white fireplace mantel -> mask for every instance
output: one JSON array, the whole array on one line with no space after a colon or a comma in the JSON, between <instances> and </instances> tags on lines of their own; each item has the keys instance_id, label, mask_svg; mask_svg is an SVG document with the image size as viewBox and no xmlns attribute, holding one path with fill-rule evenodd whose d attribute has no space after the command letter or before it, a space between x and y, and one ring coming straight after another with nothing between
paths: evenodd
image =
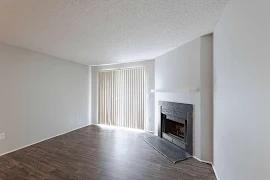
<instances>
[{"instance_id":1,"label":"white fireplace mantel","mask_svg":"<svg viewBox=\"0 0 270 180\"><path fill-rule=\"evenodd\" d=\"M151 92L156 93L196 93L200 91L200 89L198 88L176 88L172 89L151 89Z\"/></svg>"}]
</instances>

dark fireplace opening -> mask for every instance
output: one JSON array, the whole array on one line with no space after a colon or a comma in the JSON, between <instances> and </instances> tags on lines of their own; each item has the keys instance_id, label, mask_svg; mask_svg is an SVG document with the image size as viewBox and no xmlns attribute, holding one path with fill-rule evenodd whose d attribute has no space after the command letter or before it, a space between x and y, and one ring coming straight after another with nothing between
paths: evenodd
<instances>
[{"instance_id":1,"label":"dark fireplace opening","mask_svg":"<svg viewBox=\"0 0 270 180\"><path fill-rule=\"evenodd\" d=\"M177 122L164 118L165 119L164 124L165 128L164 126L164 133L166 133L167 134L173 138L177 138L179 140L186 142L187 130L187 123L186 119L183 123Z\"/></svg>"}]
</instances>

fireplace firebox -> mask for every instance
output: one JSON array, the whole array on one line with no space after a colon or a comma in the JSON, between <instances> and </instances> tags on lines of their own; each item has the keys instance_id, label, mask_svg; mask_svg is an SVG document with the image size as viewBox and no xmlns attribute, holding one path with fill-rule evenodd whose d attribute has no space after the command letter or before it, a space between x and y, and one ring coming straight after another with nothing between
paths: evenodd
<instances>
[{"instance_id":1,"label":"fireplace firebox","mask_svg":"<svg viewBox=\"0 0 270 180\"><path fill-rule=\"evenodd\" d=\"M187 120L186 120L182 122L178 122L167 119L165 114L162 114L163 128L162 132L164 137L164 134L166 134L166 135L186 143L187 129Z\"/></svg>"},{"instance_id":2,"label":"fireplace firebox","mask_svg":"<svg viewBox=\"0 0 270 180\"><path fill-rule=\"evenodd\" d=\"M178 146L184 150L191 155L193 155L193 105L187 104L178 103L170 102L159 101L159 104L161 108L161 120L159 124L159 135L160 137L165 139Z\"/></svg>"}]
</instances>

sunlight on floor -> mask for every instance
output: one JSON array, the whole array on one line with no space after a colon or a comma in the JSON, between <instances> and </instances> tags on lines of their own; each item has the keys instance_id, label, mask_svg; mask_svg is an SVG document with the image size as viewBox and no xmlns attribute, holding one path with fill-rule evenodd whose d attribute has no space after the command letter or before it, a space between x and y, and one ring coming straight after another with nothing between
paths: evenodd
<instances>
[{"instance_id":1,"label":"sunlight on floor","mask_svg":"<svg viewBox=\"0 0 270 180\"><path fill-rule=\"evenodd\" d=\"M139 129L126 128L124 127L113 126L109 125L97 124L97 126L108 129L119 129L133 131L137 132L141 132L142 133L146 131Z\"/></svg>"}]
</instances>

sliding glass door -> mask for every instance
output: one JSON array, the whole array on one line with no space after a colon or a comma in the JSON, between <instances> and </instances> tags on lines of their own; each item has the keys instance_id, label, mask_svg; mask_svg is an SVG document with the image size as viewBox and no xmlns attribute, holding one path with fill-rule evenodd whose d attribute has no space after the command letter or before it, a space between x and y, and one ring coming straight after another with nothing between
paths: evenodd
<instances>
[{"instance_id":1,"label":"sliding glass door","mask_svg":"<svg viewBox=\"0 0 270 180\"><path fill-rule=\"evenodd\" d=\"M103 124L116 126L123 127L139 129L144 129L145 107L145 72L143 68L130 68L126 69L120 69L114 70L102 71L98 73L99 101L98 109L99 113L98 122L99 124Z\"/></svg>"}]
</instances>

